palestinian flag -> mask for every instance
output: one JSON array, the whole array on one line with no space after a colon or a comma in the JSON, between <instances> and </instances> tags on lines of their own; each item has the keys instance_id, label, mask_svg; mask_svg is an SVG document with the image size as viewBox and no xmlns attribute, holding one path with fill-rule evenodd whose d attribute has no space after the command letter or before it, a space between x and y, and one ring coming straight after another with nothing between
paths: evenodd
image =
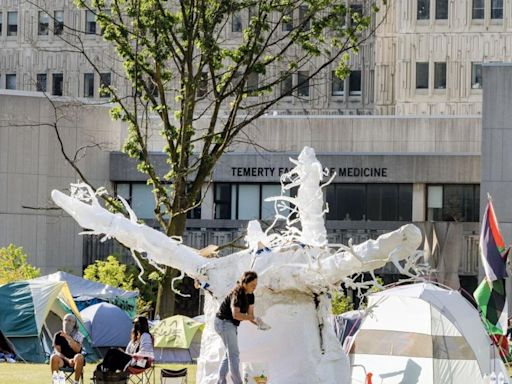
<instances>
[{"instance_id":1,"label":"palestinian flag","mask_svg":"<svg viewBox=\"0 0 512 384\"><path fill-rule=\"evenodd\" d=\"M495 215L492 200L489 198L485 211L482 223L479 246L482 263L487 280L492 283L493 281L507 277L506 266L506 262L508 254L508 250L505 245L503 238L499 229L498 222Z\"/></svg>"},{"instance_id":2,"label":"palestinian flag","mask_svg":"<svg viewBox=\"0 0 512 384\"><path fill-rule=\"evenodd\" d=\"M506 335L507 329L507 308L508 308L507 304L505 286L505 279L500 279L493 282L491 286L488 281L484 279L476 289L473 295L480 309L482 318L487 330L490 335Z\"/></svg>"},{"instance_id":3,"label":"palestinian flag","mask_svg":"<svg viewBox=\"0 0 512 384\"><path fill-rule=\"evenodd\" d=\"M487 331L493 341L498 348L502 358L508 358L509 352L509 346L507 337L508 315L508 305L506 297L505 284L505 279L501 279L494 281L491 286L488 281L484 279L475 291L473 295L480 309L482 318Z\"/></svg>"}]
</instances>

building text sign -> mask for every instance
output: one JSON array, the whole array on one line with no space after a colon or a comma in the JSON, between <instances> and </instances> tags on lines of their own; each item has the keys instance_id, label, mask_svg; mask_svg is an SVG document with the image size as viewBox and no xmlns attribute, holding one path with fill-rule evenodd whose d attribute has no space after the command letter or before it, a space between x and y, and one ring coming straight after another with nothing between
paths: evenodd
<instances>
[{"instance_id":1,"label":"building text sign","mask_svg":"<svg viewBox=\"0 0 512 384\"><path fill-rule=\"evenodd\" d=\"M388 167L342 167L338 168L332 167L328 169L331 175L336 172L339 177L374 177L388 178ZM284 167L231 167L231 175L234 177L270 177L279 176L290 171L290 168Z\"/></svg>"}]
</instances>

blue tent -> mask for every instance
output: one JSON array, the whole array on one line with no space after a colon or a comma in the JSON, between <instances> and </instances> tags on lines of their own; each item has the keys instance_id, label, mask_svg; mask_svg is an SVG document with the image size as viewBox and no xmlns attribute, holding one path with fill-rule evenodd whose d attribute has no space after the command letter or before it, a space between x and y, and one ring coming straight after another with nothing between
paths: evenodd
<instances>
[{"instance_id":1,"label":"blue tent","mask_svg":"<svg viewBox=\"0 0 512 384\"><path fill-rule=\"evenodd\" d=\"M126 347L130 339L130 334L132 327L132 321L128 315L121 309L113 304L105 303L98 303L83 309L80 314L84 322L85 327L91 336L92 340L92 345L99 348L104 347Z\"/></svg>"}]
</instances>

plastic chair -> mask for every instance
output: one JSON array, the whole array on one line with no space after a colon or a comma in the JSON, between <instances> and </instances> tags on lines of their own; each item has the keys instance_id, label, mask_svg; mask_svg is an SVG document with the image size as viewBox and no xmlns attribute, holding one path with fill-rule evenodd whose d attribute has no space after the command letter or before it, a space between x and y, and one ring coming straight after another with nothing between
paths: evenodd
<instances>
[{"instance_id":1,"label":"plastic chair","mask_svg":"<svg viewBox=\"0 0 512 384\"><path fill-rule=\"evenodd\" d=\"M188 378L188 369L186 368L182 368L184 369L178 370L162 369L160 374L161 382L160 384L187 384Z\"/></svg>"}]
</instances>

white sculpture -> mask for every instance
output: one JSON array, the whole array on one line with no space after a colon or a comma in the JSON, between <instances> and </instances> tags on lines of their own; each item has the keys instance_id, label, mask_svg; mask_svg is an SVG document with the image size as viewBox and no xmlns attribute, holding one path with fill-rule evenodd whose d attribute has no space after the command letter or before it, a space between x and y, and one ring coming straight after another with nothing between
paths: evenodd
<instances>
[{"instance_id":1,"label":"white sculpture","mask_svg":"<svg viewBox=\"0 0 512 384\"><path fill-rule=\"evenodd\" d=\"M397 262L405 260L406 269L411 267L422 238L418 228L410 224L362 244L348 247L328 244L323 218L324 208L321 182L324 174L312 148L305 147L297 161L291 160L297 166L281 179L292 182L282 188L298 187L297 198L284 196L273 198L280 211L290 209L293 215L277 215L287 219L287 228L280 233L263 232L257 222L249 222L247 241L250 249L217 259L204 259L197 251L157 231L136 222L136 217L130 209L131 219L111 213L101 207L90 187L79 188L72 198L54 189L52 196L55 203L64 209L83 227L92 230L86 233L102 234L115 238L133 251L143 252L151 262L173 267L202 282L202 286L208 291L205 307L206 328L203 334L201 353L198 363L197 384L212 384L216 382L217 369L223 355L222 344L213 329L213 319L220 303L244 270L255 270L259 276L256 296L255 315L263 317L272 328L268 331L259 331L254 326L242 323L239 330L239 341L242 363L248 362L266 367L265 373L272 384L337 384L350 382L350 369L348 360L334 334L330 321L331 306L328 294L354 273L376 270L391 260L402 272L407 273Z\"/></svg>"}]
</instances>

